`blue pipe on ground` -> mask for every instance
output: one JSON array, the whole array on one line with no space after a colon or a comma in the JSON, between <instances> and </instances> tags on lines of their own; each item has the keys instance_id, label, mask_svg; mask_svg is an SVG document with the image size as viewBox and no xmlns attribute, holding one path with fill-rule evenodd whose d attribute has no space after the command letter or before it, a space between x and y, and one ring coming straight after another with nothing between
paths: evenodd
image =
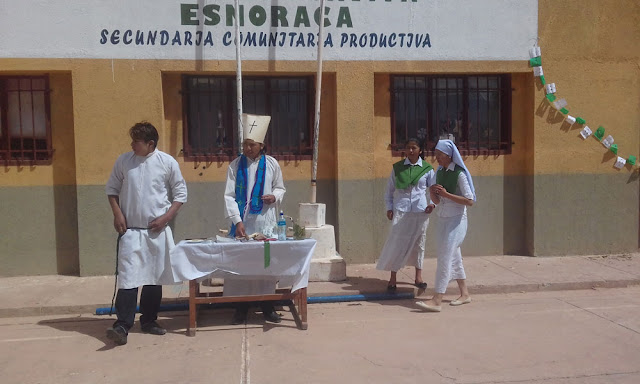
<instances>
[{"instance_id":1,"label":"blue pipe on ground","mask_svg":"<svg viewBox=\"0 0 640 384\"><path fill-rule=\"evenodd\" d=\"M330 296L320 296L308 297L307 302L308 304L331 303L357 301L401 300L414 298L414 292L408 292L404 293L384 293L362 294L352 295ZM163 312L184 311L188 310L188 302L183 303L169 304L164 304L160 306L159 312ZM214 304L200 304L209 309L230 308L234 308L236 303L218 303ZM96 308L95 315L109 315L110 307ZM286 306L291 303L287 301L279 301L274 304ZM113 314L117 313L114 307ZM139 312L139 307L136 308L137 312Z\"/></svg>"},{"instance_id":2,"label":"blue pipe on ground","mask_svg":"<svg viewBox=\"0 0 640 384\"><path fill-rule=\"evenodd\" d=\"M414 298L414 292L408 292L406 293L384 293L362 294L353 295L331 296L320 296L308 297L307 302L308 304L325 303L346 302L353 301L368 301L387 300L410 299Z\"/></svg>"}]
</instances>

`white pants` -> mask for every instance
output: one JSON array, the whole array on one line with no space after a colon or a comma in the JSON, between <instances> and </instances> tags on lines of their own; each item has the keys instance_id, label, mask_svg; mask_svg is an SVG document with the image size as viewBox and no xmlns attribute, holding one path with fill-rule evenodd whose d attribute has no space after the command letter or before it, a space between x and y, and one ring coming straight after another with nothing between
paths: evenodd
<instances>
[{"instance_id":1,"label":"white pants","mask_svg":"<svg viewBox=\"0 0 640 384\"><path fill-rule=\"evenodd\" d=\"M422 212L402 212L394 211L394 215L390 232L382 251L376 268L379 270L392 271L396 272L408 264L417 268L422 269L423 262L425 251L426 230L429 222L429 214Z\"/></svg>"},{"instance_id":2,"label":"white pants","mask_svg":"<svg viewBox=\"0 0 640 384\"><path fill-rule=\"evenodd\" d=\"M450 281L460 279L466 279L466 276L463 265L460 247L466 235L467 227L467 219L466 214L452 217L439 217L437 236L438 241L437 254L437 261L435 291L437 293L444 294Z\"/></svg>"}]
</instances>

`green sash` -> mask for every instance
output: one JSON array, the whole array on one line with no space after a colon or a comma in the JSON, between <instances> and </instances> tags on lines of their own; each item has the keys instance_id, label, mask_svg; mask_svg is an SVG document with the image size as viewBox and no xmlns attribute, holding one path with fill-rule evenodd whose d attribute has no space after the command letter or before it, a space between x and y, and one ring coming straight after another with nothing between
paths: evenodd
<instances>
[{"instance_id":1,"label":"green sash","mask_svg":"<svg viewBox=\"0 0 640 384\"><path fill-rule=\"evenodd\" d=\"M393 165L395 176L395 183L396 189L405 189L409 187L409 185L416 185L419 179L433 168L426 160L422 160L422 166L413 166L409 164L406 165L404 164L405 160L403 159Z\"/></svg>"},{"instance_id":2,"label":"green sash","mask_svg":"<svg viewBox=\"0 0 640 384\"><path fill-rule=\"evenodd\" d=\"M439 169L436 174L436 183L443 186L447 191L452 194L456 194L457 186L458 179L459 175L464 169L456 164L454 171L448 171L444 168Z\"/></svg>"},{"instance_id":3,"label":"green sash","mask_svg":"<svg viewBox=\"0 0 640 384\"><path fill-rule=\"evenodd\" d=\"M270 242L268 241L264 241L264 267L265 269L269 267L270 265Z\"/></svg>"}]
</instances>

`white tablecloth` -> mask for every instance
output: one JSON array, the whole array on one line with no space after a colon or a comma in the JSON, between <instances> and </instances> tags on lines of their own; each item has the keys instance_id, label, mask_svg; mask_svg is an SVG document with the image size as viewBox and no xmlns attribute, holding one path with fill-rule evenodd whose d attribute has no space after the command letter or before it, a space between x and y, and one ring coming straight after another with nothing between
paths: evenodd
<instances>
[{"instance_id":1,"label":"white tablecloth","mask_svg":"<svg viewBox=\"0 0 640 384\"><path fill-rule=\"evenodd\" d=\"M265 269L264 262L264 243L256 241L244 242L221 243L208 241L195 243L186 241L180 241L171 252L171 261L174 278L176 282L213 277L222 278L233 276L237 278L272 278L279 281L279 287L292 287L292 292L308 286L309 268L316 242L313 238L304 240L270 241L270 265Z\"/></svg>"}]
</instances>

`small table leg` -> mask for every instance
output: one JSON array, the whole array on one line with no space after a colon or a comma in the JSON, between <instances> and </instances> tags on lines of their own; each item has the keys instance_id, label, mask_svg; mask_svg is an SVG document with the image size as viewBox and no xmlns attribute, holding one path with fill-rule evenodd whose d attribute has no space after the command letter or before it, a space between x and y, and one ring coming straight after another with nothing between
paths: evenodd
<instances>
[{"instance_id":1,"label":"small table leg","mask_svg":"<svg viewBox=\"0 0 640 384\"><path fill-rule=\"evenodd\" d=\"M191 336L191 337L195 336L196 330L197 306L195 300L199 286L199 283L195 280L189 280L189 320L187 331L187 336Z\"/></svg>"},{"instance_id":2,"label":"small table leg","mask_svg":"<svg viewBox=\"0 0 640 384\"><path fill-rule=\"evenodd\" d=\"M307 317L307 288L305 287L300 290L299 295L299 300L300 314L302 326L301 329L305 330L308 328Z\"/></svg>"},{"instance_id":3,"label":"small table leg","mask_svg":"<svg viewBox=\"0 0 640 384\"><path fill-rule=\"evenodd\" d=\"M297 291L294 297L290 306L291 311L295 321L298 328L305 331L308 327L307 318L307 290L308 289L304 288Z\"/></svg>"}]
</instances>

